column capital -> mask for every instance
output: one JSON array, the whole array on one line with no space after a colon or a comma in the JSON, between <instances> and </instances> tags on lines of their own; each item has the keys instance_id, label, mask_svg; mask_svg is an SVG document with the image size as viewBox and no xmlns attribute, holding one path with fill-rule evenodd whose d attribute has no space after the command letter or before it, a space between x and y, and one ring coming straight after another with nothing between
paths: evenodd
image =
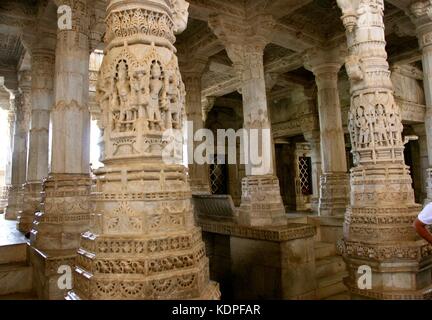
<instances>
[{"instance_id":1,"label":"column capital","mask_svg":"<svg viewBox=\"0 0 432 320\"><path fill-rule=\"evenodd\" d=\"M368 1L350 0L337 0L337 3L343 14L341 18L344 25L348 33L352 33L357 26L358 28L359 17L365 13L369 13L369 16L378 15L382 17L384 16L384 0L372 0Z\"/></svg>"},{"instance_id":2,"label":"column capital","mask_svg":"<svg viewBox=\"0 0 432 320\"><path fill-rule=\"evenodd\" d=\"M187 57L188 56L179 58L179 65L182 76L183 75L186 77L194 74L197 76L202 77L203 74L208 64L208 57L202 56L195 56Z\"/></svg>"},{"instance_id":3,"label":"column capital","mask_svg":"<svg viewBox=\"0 0 432 320\"><path fill-rule=\"evenodd\" d=\"M341 46L329 49L312 48L306 51L304 55L304 65L306 69L314 73L315 77L319 77L326 74L337 74L342 66L345 62L345 59L348 53L346 46Z\"/></svg>"},{"instance_id":4,"label":"column capital","mask_svg":"<svg viewBox=\"0 0 432 320\"><path fill-rule=\"evenodd\" d=\"M209 17L209 26L213 31L217 37L221 40L225 47L228 55L237 71L242 71L243 68L248 56L262 56L266 45L270 43L272 38L272 34L276 23L275 19L270 15L259 15L247 20L240 20L224 15L217 15Z\"/></svg>"},{"instance_id":5,"label":"column capital","mask_svg":"<svg viewBox=\"0 0 432 320\"><path fill-rule=\"evenodd\" d=\"M420 48L423 49L432 45L432 1L428 0L429 1L419 1L414 3L410 6L408 14L416 27L416 31L419 42Z\"/></svg>"},{"instance_id":6,"label":"column capital","mask_svg":"<svg viewBox=\"0 0 432 320\"><path fill-rule=\"evenodd\" d=\"M277 83L281 74L276 72L266 72L265 74L265 78L266 88L267 94L269 94Z\"/></svg>"}]
</instances>

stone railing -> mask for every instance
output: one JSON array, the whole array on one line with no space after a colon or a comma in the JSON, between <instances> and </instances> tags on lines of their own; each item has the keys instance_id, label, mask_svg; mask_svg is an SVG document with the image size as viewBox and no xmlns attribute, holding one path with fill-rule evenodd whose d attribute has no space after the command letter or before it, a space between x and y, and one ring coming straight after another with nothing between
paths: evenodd
<instances>
[{"instance_id":1,"label":"stone railing","mask_svg":"<svg viewBox=\"0 0 432 320\"><path fill-rule=\"evenodd\" d=\"M200 219L221 221L230 222L235 222L237 219L237 214L235 206L233 201L230 195L194 195L193 200L195 211L195 216Z\"/></svg>"}]
</instances>

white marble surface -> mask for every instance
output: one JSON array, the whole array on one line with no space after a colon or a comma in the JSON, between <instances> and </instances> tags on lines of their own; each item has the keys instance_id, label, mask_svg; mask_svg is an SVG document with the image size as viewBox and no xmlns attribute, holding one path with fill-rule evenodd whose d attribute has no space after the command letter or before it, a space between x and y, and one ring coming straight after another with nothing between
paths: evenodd
<instances>
[{"instance_id":1,"label":"white marble surface","mask_svg":"<svg viewBox=\"0 0 432 320\"><path fill-rule=\"evenodd\" d=\"M17 222L15 221L9 221L5 220L4 214L0 214L0 246L2 246L16 244L26 243L26 239L24 235L17 230L16 227Z\"/></svg>"}]
</instances>

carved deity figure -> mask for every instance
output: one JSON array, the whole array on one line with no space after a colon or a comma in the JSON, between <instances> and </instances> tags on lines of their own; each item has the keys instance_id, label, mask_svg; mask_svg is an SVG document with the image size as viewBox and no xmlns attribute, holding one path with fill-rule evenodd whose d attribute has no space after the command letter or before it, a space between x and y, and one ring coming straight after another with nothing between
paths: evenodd
<instances>
[{"instance_id":1,"label":"carved deity figure","mask_svg":"<svg viewBox=\"0 0 432 320\"><path fill-rule=\"evenodd\" d=\"M133 119L133 112L131 109L129 98L130 96L130 87L128 73L128 68L126 62L121 61L118 66L117 81L116 85L117 93L119 98L120 106L120 117L119 119L121 123L126 125L124 128L122 125L122 129L131 130L133 125L131 122Z\"/></svg>"},{"instance_id":2,"label":"carved deity figure","mask_svg":"<svg viewBox=\"0 0 432 320\"><path fill-rule=\"evenodd\" d=\"M149 103L149 80L146 71L137 71L131 83L133 95L134 107L135 117L142 119L148 119L146 112L146 108ZM145 121L145 129L148 129L148 123L149 122Z\"/></svg>"},{"instance_id":3,"label":"carved deity figure","mask_svg":"<svg viewBox=\"0 0 432 320\"><path fill-rule=\"evenodd\" d=\"M359 133L358 138L359 146L366 147L368 147L371 139L370 128L367 115L363 107L359 107L357 111L357 115L356 124Z\"/></svg>"},{"instance_id":4,"label":"carved deity figure","mask_svg":"<svg viewBox=\"0 0 432 320\"><path fill-rule=\"evenodd\" d=\"M388 140L387 121L385 113L384 106L380 104L378 106L377 104L376 115L375 130L376 140L379 145L384 146Z\"/></svg>"},{"instance_id":5,"label":"carved deity figure","mask_svg":"<svg viewBox=\"0 0 432 320\"><path fill-rule=\"evenodd\" d=\"M368 0L361 0L357 12L359 16L358 22L358 26L363 27L378 26L382 24L381 17L383 13L383 5L381 0L376 0L376 2Z\"/></svg>"},{"instance_id":6,"label":"carved deity figure","mask_svg":"<svg viewBox=\"0 0 432 320\"><path fill-rule=\"evenodd\" d=\"M148 110L149 121L151 129L155 129L155 125L159 126L160 130L164 130L165 127L162 121L161 110L165 110L166 104L162 96L165 88L164 83L162 69L158 62L154 62L151 67L150 76L150 89L148 106L147 110Z\"/></svg>"},{"instance_id":7,"label":"carved deity figure","mask_svg":"<svg viewBox=\"0 0 432 320\"><path fill-rule=\"evenodd\" d=\"M180 90L181 84L180 78L173 74L170 74L167 80L167 98L169 105L169 112L167 113L166 126L169 128L180 129L181 125L181 115L182 111L181 98L181 94Z\"/></svg>"},{"instance_id":8,"label":"carved deity figure","mask_svg":"<svg viewBox=\"0 0 432 320\"><path fill-rule=\"evenodd\" d=\"M393 145L396 145L402 141L402 136L403 126L399 118L398 114L394 112L394 105L392 105L391 109L393 109L389 113L387 119L388 124L390 133L390 139Z\"/></svg>"}]
</instances>

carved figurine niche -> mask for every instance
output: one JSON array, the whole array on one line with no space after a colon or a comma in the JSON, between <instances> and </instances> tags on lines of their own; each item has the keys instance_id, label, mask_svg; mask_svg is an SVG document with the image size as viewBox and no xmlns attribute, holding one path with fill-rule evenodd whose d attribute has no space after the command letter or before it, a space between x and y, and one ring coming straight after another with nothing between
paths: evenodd
<instances>
[{"instance_id":1,"label":"carved figurine niche","mask_svg":"<svg viewBox=\"0 0 432 320\"><path fill-rule=\"evenodd\" d=\"M115 125L114 126L116 132L126 132L135 131L135 122L138 117L138 112L135 106L133 105L131 97L131 88L128 65L126 61L122 60L118 63L116 70L117 70L115 81L115 87L113 92L111 108Z\"/></svg>"},{"instance_id":2,"label":"carved figurine niche","mask_svg":"<svg viewBox=\"0 0 432 320\"><path fill-rule=\"evenodd\" d=\"M134 76L131 82L132 90L132 99L134 107L134 111L136 112L139 119L144 119L144 130L149 130L149 125L148 121L149 117L147 113L147 108L149 104L150 96L149 87L150 87L148 71L140 70L135 72Z\"/></svg>"},{"instance_id":3,"label":"carved figurine niche","mask_svg":"<svg viewBox=\"0 0 432 320\"><path fill-rule=\"evenodd\" d=\"M166 95L166 87L164 79L164 73L160 61L153 61L151 65L150 72L150 85L149 100L147 108L148 114L148 119L149 125L151 130L158 130L162 131L165 130L165 125L162 119L162 112L167 112L168 110Z\"/></svg>"},{"instance_id":4,"label":"carved figurine niche","mask_svg":"<svg viewBox=\"0 0 432 320\"><path fill-rule=\"evenodd\" d=\"M183 119L184 105L182 97L184 96L184 89L182 90L183 86L184 86L179 75L175 73L171 73L166 77L167 97L168 102L169 106L168 108L169 110L166 115L166 128L181 129Z\"/></svg>"}]
</instances>

